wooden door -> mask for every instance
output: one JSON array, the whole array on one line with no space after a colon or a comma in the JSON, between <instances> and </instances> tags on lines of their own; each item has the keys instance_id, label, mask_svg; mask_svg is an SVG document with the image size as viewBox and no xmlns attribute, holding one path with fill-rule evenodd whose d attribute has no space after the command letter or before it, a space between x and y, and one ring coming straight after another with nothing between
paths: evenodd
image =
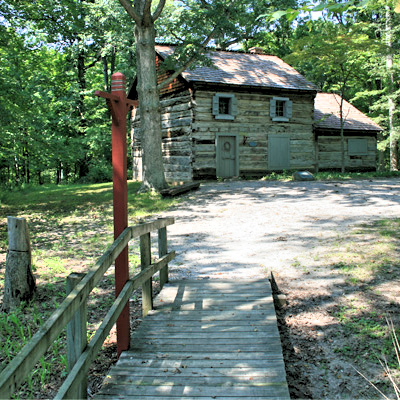
<instances>
[{"instance_id":1,"label":"wooden door","mask_svg":"<svg viewBox=\"0 0 400 400\"><path fill-rule=\"evenodd\" d=\"M282 170L289 169L290 165L290 136L274 135L268 135L268 166L269 170Z\"/></svg>"},{"instance_id":2,"label":"wooden door","mask_svg":"<svg viewBox=\"0 0 400 400\"><path fill-rule=\"evenodd\" d=\"M239 175L238 174L238 160L237 155L238 151L237 147L237 137L232 135L218 135L217 140L217 156L216 171L217 177L227 178Z\"/></svg>"}]
</instances>

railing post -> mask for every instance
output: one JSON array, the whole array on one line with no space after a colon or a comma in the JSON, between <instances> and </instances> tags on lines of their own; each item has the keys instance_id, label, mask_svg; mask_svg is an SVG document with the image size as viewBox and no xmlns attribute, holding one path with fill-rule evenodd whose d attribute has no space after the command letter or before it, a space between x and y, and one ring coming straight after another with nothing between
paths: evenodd
<instances>
[{"instance_id":1,"label":"railing post","mask_svg":"<svg viewBox=\"0 0 400 400\"><path fill-rule=\"evenodd\" d=\"M151 263L151 246L150 233L147 233L140 236L140 242L141 264L141 271L148 267ZM142 284L142 313L145 317L153 307L152 290L152 278L148 278L150 279Z\"/></svg>"},{"instance_id":2,"label":"railing post","mask_svg":"<svg viewBox=\"0 0 400 400\"><path fill-rule=\"evenodd\" d=\"M113 204L114 226L114 239L116 240L128 225L127 179L127 155L126 118L129 108L126 101L126 79L124 75L118 72L111 75L111 89L112 95L117 96L120 100L111 102L114 114L112 120L112 154L113 176ZM130 324L129 301L117 321L117 350L118 358L122 351L127 350L130 345ZM117 298L129 278L128 245L120 254L115 261L115 294Z\"/></svg>"},{"instance_id":3,"label":"railing post","mask_svg":"<svg viewBox=\"0 0 400 400\"><path fill-rule=\"evenodd\" d=\"M159 256L160 258L168 253L167 240L167 231L166 226L162 228L158 229L158 242ZM162 289L165 284L166 283L167 283L169 279L168 274L168 263L165 267L160 270L160 288Z\"/></svg>"},{"instance_id":4,"label":"railing post","mask_svg":"<svg viewBox=\"0 0 400 400\"><path fill-rule=\"evenodd\" d=\"M87 345L87 304L85 299L70 321L67 326L67 351L68 371L70 372ZM83 273L71 273L67 278L66 291L68 295L82 279L86 275ZM87 399L87 378L85 375L81 380L81 382L77 391L71 398L74 399Z\"/></svg>"}]
</instances>

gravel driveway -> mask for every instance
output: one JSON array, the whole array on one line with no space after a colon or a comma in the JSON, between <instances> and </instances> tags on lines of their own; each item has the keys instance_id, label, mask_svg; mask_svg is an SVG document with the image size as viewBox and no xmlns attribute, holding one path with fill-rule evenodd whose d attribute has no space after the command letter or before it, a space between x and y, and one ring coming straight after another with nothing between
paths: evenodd
<instances>
[{"instance_id":1,"label":"gravel driveway","mask_svg":"<svg viewBox=\"0 0 400 400\"><path fill-rule=\"evenodd\" d=\"M171 248L175 249L178 255L171 269L173 277L202 278L223 278L236 277L250 278L260 276L271 270L282 275L294 278L300 273L292 264L297 257L306 253L310 255L323 245L327 238L338 235L358 223L383 218L400 216L400 179L337 182L287 182L249 181L211 182L202 184L199 190L186 194L183 202L168 214L176 218L176 223L168 229Z\"/></svg>"},{"instance_id":2,"label":"gravel driveway","mask_svg":"<svg viewBox=\"0 0 400 400\"><path fill-rule=\"evenodd\" d=\"M377 393L354 369L359 368L375 381L383 383L386 378L376 365L377 361L371 362L366 359L361 364L354 359L359 355L355 349L354 357L346 357L336 350L346 347L358 349L358 336L346 336L335 315L341 304L360 298L364 299L360 309L369 305L369 298L364 296L363 288L356 289L347 283L344 276L329 265L334 249L333 244L342 240L349 231L361 223L387 218L400 217L400 179L337 182L274 182L252 181L210 182L202 184L199 190L185 195L182 203L167 214L176 218L176 223L168 228L170 245L177 253L177 258L171 265L171 277L195 279L242 278L266 277L272 271L279 287L287 295L287 305L282 309L277 309L277 313L291 398L332 399L353 399L376 398ZM374 304L387 312L388 306L395 314L399 304L400 275L396 272L379 290L381 303ZM325 257L325 263L320 261L320 256Z\"/></svg>"}]
</instances>

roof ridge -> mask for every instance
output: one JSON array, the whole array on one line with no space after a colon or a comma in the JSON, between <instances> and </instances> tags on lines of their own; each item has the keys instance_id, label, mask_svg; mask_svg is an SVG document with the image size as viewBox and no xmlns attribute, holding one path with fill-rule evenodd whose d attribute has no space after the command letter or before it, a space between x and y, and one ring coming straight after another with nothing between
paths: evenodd
<instances>
[{"instance_id":1,"label":"roof ridge","mask_svg":"<svg viewBox=\"0 0 400 400\"><path fill-rule=\"evenodd\" d=\"M242 54L254 56L262 56L275 57L283 61L284 62L280 57L272 54L261 54L251 53L251 52L239 49L219 49L215 47L206 47L207 52L208 51L215 52L223 52L235 54ZM173 47L172 48L178 47L179 46L175 44L161 43L156 43L155 46Z\"/></svg>"},{"instance_id":2,"label":"roof ridge","mask_svg":"<svg viewBox=\"0 0 400 400\"><path fill-rule=\"evenodd\" d=\"M198 66L193 69L184 71L180 74L189 82L199 82L213 84L219 84L241 86L250 86L262 88L267 88L291 90L318 91L317 87L294 68L277 56L264 54L259 54L240 52L208 49L207 54L211 60L213 68L206 66ZM156 48L157 53L163 58L167 57L174 52L175 46L164 44L159 44Z\"/></svg>"}]
</instances>

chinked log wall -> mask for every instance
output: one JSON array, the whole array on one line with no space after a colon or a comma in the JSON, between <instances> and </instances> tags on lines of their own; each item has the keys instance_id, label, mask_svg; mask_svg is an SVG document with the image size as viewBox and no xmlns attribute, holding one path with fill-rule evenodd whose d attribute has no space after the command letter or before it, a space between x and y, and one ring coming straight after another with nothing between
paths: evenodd
<instances>
[{"instance_id":1,"label":"chinked log wall","mask_svg":"<svg viewBox=\"0 0 400 400\"><path fill-rule=\"evenodd\" d=\"M177 97L161 100L162 114L163 158L166 178L168 181L185 182L192 180L192 150L191 127L193 116L193 106L190 95L187 91ZM141 167L140 119L139 111L133 117L132 132L133 177L140 180L142 178Z\"/></svg>"},{"instance_id":2,"label":"chinked log wall","mask_svg":"<svg viewBox=\"0 0 400 400\"><path fill-rule=\"evenodd\" d=\"M336 169L341 168L341 147L339 134L337 131L335 136L318 136L318 167L320 170L327 169ZM345 136L345 168L348 169L359 170L376 169L376 138L372 136L367 137L368 143L368 155L352 156L348 155L347 145L349 137ZM365 139L367 136L351 136L352 139Z\"/></svg>"},{"instance_id":3,"label":"chinked log wall","mask_svg":"<svg viewBox=\"0 0 400 400\"><path fill-rule=\"evenodd\" d=\"M290 137L290 152L291 156L290 169L314 168L315 153L312 129L312 118L314 107L312 95L306 96L290 94L285 94L293 103L293 116L289 122L272 122L270 115L270 101L274 95L251 93L234 93L237 99L238 113L234 121L227 121L215 120L211 112L211 106L212 98L216 92L196 90L195 95L194 119L192 134L194 144L193 153L193 176L199 178L203 176L215 175L216 167L216 150L215 141L217 133L234 134L239 134L239 163L240 175L256 176L265 174L268 170L268 134L282 134ZM249 143L256 144L253 148Z\"/></svg>"},{"instance_id":4,"label":"chinked log wall","mask_svg":"<svg viewBox=\"0 0 400 400\"><path fill-rule=\"evenodd\" d=\"M177 182L216 176L216 134L239 134L239 161L240 175L255 176L261 176L266 174L268 170L268 135L286 135L290 137L290 169L313 169L315 161L315 149L312 130L313 100L312 95L288 94L279 94L289 98L293 103L293 115L289 122L273 122L270 117L269 104L272 94L242 93L235 93L238 106L238 113L234 121L227 121L215 120L211 110L212 99L216 91L196 90L193 97L187 92L181 93L175 97L162 100L162 126L164 162L167 180ZM141 179L140 119L137 112L133 119L133 132L132 149L134 178ZM255 144L255 148L249 144Z\"/></svg>"}]
</instances>

